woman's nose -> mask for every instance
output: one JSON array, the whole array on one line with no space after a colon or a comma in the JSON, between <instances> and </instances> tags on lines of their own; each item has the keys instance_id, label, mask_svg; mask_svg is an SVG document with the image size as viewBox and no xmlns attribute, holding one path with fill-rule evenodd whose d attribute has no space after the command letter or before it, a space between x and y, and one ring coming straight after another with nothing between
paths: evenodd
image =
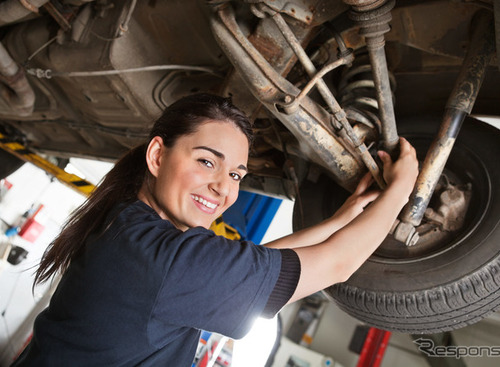
<instances>
[{"instance_id":1,"label":"woman's nose","mask_svg":"<svg viewBox=\"0 0 500 367\"><path fill-rule=\"evenodd\" d=\"M231 177L228 176L230 175L223 174L219 174L214 177L214 179L209 187L220 196L225 197L229 195L230 187L230 181Z\"/></svg>"}]
</instances>

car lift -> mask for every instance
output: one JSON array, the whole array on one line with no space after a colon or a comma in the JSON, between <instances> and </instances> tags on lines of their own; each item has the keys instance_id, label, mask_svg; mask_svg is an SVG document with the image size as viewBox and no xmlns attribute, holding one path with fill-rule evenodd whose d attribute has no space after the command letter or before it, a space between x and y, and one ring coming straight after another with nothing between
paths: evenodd
<instances>
[{"instance_id":1,"label":"car lift","mask_svg":"<svg viewBox=\"0 0 500 367\"><path fill-rule=\"evenodd\" d=\"M360 354L356 367L376 367L380 366L391 335L391 332L370 327L366 335Z\"/></svg>"},{"instance_id":2,"label":"car lift","mask_svg":"<svg viewBox=\"0 0 500 367\"><path fill-rule=\"evenodd\" d=\"M94 185L76 175L68 173L62 169L42 157L31 151L20 143L10 139L0 132L0 147L24 161L29 162L40 168L56 178L61 182L80 193L87 196L91 193L94 188Z\"/></svg>"}]
</instances>

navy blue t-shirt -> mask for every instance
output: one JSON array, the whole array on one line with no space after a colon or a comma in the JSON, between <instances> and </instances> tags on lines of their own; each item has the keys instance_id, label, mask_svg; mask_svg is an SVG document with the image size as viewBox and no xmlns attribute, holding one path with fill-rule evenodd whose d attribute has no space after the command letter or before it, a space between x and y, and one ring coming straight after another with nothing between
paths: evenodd
<instances>
[{"instance_id":1,"label":"navy blue t-shirt","mask_svg":"<svg viewBox=\"0 0 500 367\"><path fill-rule=\"evenodd\" d=\"M296 287L300 272L300 265L297 255L291 250L270 249L247 242L232 241L216 235L211 231L198 227L183 232L177 229L168 221L161 219L154 210L141 201L117 208L107 229L103 234L90 237L82 254L73 261L61 280L49 306L36 318L32 341L14 365L37 366L191 366L201 330L211 331L238 339L247 333L255 318L262 315L272 316L288 301Z\"/></svg>"}]
</instances>

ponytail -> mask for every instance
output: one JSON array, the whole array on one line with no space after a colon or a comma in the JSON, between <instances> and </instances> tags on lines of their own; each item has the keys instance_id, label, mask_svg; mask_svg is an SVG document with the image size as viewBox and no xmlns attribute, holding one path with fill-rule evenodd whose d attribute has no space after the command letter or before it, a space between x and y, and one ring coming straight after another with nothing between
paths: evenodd
<instances>
[{"instance_id":1,"label":"ponytail","mask_svg":"<svg viewBox=\"0 0 500 367\"><path fill-rule=\"evenodd\" d=\"M147 146L144 144L133 149L120 159L108 173L100 185L96 187L89 197L72 215L64 226L61 232L49 246L44 255L35 276L35 284L46 282L53 275L59 271L63 273L74 258L82 252L87 238L93 232L98 233L109 212L116 204L135 201L142 185L147 170L146 167L145 154Z\"/></svg>"}]
</instances>

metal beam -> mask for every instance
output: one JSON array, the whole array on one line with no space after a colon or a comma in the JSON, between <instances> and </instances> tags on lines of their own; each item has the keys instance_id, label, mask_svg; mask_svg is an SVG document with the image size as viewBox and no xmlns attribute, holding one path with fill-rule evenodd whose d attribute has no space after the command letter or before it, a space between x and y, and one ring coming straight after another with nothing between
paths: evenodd
<instances>
[{"instance_id":1,"label":"metal beam","mask_svg":"<svg viewBox=\"0 0 500 367\"><path fill-rule=\"evenodd\" d=\"M88 196L93 190L95 186L91 183L83 179L76 175L67 172L40 156L30 150L22 144L11 139L5 135L0 133L0 147L8 152L25 161L31 163L45 171L56 178L62 183L68 186L78 192L86 196Z\"/></svg>"}]
</instances>

